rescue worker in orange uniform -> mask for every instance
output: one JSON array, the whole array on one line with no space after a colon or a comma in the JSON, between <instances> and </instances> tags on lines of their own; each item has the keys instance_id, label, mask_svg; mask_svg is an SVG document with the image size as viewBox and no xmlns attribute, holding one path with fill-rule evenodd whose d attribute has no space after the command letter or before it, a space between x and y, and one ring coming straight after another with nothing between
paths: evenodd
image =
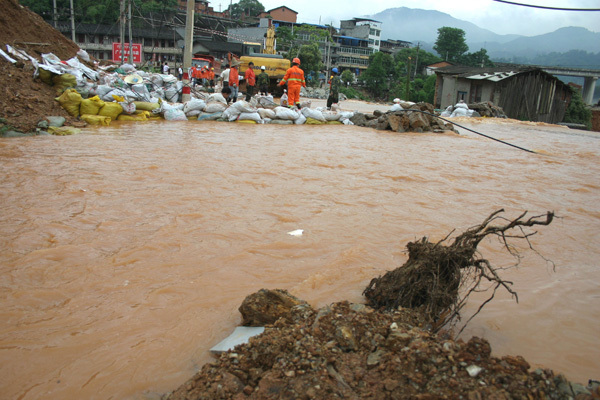
<instances>
[{"instance_id":1,"label":"rescue worker in orange uniform","mask_svg":"<svg viewBox=\"0 0 600 400\"><path fill-rule=\"evenodd\" d=\"M215 77L214 68L211 68L209 74L208 78L209 80L209 85L210 87L214 87L215 83Z\"/></svg>"},{"instance_id":2,"label":"rescue worker in orange uniform","mask_svg":"<svg viewBox=\"0 0 600 400\"><path fill-rule=\"evenodd\" d=\"M193 65L190 70L189 73L190 76L192 81L192 85L195 86L197 83L196 77L197 75L197 69L195 65Z\"/></svg>"},{"instance_id":3,"label":"rescue worker in orange uniform","mask_svg":"<svg viewBox=\"0 0 600 400\"><path fill-rule=\"evenodd\" d=\"M254 64L251 60L248 65L248 69L245 71L245 75L244 77L246 81L246 96L245 101L250 101L254 93L254 91L256 83L256 79L255 74L253 69L254 65Z\"/></svg>"},{"instance_id":4,"label":"rescue worker in orange uniform","mask_svg":"<svg viewBox=\"0 0 600 400\"><path fill-rule=\"evenodd\" d=\"M240 64L236 62L233 62L230 69L229 80L229 86L231 90L231 97L233 102L236 102L239 88L239 73L237 67Z\"/></svg>"},{"instance_id":5,"label":"rescue worker in orange uniform","mask_svg":"<svg viewBox=\"0 0 600 400\"><path fill-rule=\"evenodd\" d=\"M301 87L306 87L305 79L303 70L299 68L300 62L299 58L294 58L292 61L292 67L287 70L285 75L279 84L281 86L288 84L288 104L291 106L295 104L299 110L301 108L299 100L300 96Z\"/></svg>"}]
</instances>

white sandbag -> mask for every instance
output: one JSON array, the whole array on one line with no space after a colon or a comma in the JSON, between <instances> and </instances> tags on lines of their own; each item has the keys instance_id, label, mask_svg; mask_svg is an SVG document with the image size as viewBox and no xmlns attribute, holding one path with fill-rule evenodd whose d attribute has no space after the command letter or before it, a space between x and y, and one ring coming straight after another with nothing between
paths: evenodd
<instances>
[{"instance_id":1,"label":"white sandbag","mask_svg":"<svg viewBox=\"0 0 600 400\"><path fill-rule=\"evenodd\" d=\"M228 107L223 113L222 117L227 120L231 122L236 120L240 114L240 111L233 107Z\"/></svg>"},{"instance_id":2,"label":"white sandbag","mask_svg":"<svg viewBox=\"0 0 600 400\"><path fill-rule=\"evenodd\" d=\"M178 81L176 76L171 75L167 75L161 74L160 76L164 84L172 83L174 84Z\"/></svg>"},{"instance_id":3,"label":"white sandbag","mask_svg":"<svg viewBox=\"0 0 600 400\"><path fill-rule=\"evenodd\" d=\"M187 121L187 117L183 111L183 110L176 109L172 108L164 112L163 116L164 116L165 120L172 121Z\"/></svg>"},{"instance_id":4,"label":"white sandbag","mask_svg":"<svg viewBox=\"0 0 600 400\"><path fill-rule=\"evenodd\" d=\"M165 99L170 102L175 102L178 100L179 92L175 86L169 86L165 91Z\"/></svg>"},{"instance_id":5,"label":"white sandbag","mask_svg":"<svg viewBox=\"0 0 600 400\"><path fill-rule=\"evenodd\" d=\"M395 104L391 106L389 111L393 111L391 112L397 111L401 111L405 109L399 104Z\"/></svg>"},{"instance_id":6,"label":"white sandbag","mask_svg":"<svg viewBox=\"0 0 600 400\"><path fill-rule=\"evenodd\" d=\"M132 114L136 111L136 107L135 103L131 102L119 102L119 104L123 109L123 113L131 115Z\"/></svg>"},{"instance_id":7,"label":"white sandbag","mask_svg":"<svg viewBox=\"0 0 600 400\"><path fill-rule=\"evenodd\" d=\"M260 108L258 110L259 115L264 119L267 118L272 119L276 118L276 113L272 109Z\"/></svg>"},{"instance_id":8,"label":"white sandbag","mask_svg":"<svg viewBox=\"0 0 600 400\"><path fill-rule=\"evenodd\" d=\"M281 106L287 106L288 104L288 97L287 93L285 93L281 96L280 101Z\"/></svg>"},{"instance_id":9,"label":"white sandbag","mask_svg":"<svg viewBox=\"0 0 600 400\"><path fill-rule=\"evenodd\" d=\"M307 118L312 118L319 121L324 122L326 121L322 113L319 111L315 109L306 108L302 108L301 111L303 115Z\"/></svg>"},{"instance_id":10,"label":"white sandbag","mask_svg":"<svg viewBox=\"0 0 600 400\"><path fill-rule=\"evenodd\" d=\"M272 119L268 118L262 118L263 123L266 124L271 123Z\"/></svg>"},{"instance_id":11,"label":"white sandbag","mask_svg":"<svg viewBox=\"0 0 600 400\"><path fill-rule=\"evenodd\" d=\"M450 117L452 115L452 111L453 107L452 106L448 106L440 115L442 117Z\"/></svg>"},{"instance_id":12,"label":"white sandbag","mask_svg":"<svg viewBox=\"0 0 600 400\"><path fill-rule=\"evenodd\" d=\"M303 114L300 114L298 118L293 122L296 124L305 124L307 119L306 118Z\"/></svg>"},{"instance_id":13,"label":"white sandbag","mask_svg":"<svg viewBox=\"0 0 600 400\"><path fill-rule=\"evenodd\" d=\"M277 105L273 100L273 97L271 95L258 97L257 98L256 102L258 103L258 107L272 109L278 106Z\"/></svg>"},{"instance_id":14,"label":"white sandbag","mask_svg":"<svg viewBox=\"0 0 600 400\"><path fill-rule=\"evenodd\" d=\"M349 120L351 119L344 119L340 121L342 122L342 123L346 125L353 125L355 124L351 121Z\"/></svg>"},{"instance_id":15,"label":"white sandbag","mask_svg":"<svg viewBox=\"0 0 600 400\"><path fill-rule=\"evenodd\" d=\"M115 100L113 96L116 96L126 98L126 95L124 91L119 89L112 89L111 91L103 95L99 95L99 96L102 100L107 102L111 102Z\"/></svg>"},{"instance_id":16,"label":"white sandbag","mask_svg":"<svg viewBox=\"0 0 600 400\"><path fill-rule=\"evenodd\" d=\"M292 120L292 121L298 118L299 117L299 113L298 112L288 108L279 106L274 109L277 118L283 120Z\"/></svg>"},{"instance_id":17,"label":"white sandbag","mask_svg":"<svg viewBox=\"0 0 600 400\"><path fill-rule=\"evenodd\" d=\"M201 112L201 110L192 110L184 113L188 117L198 116Z\"/></svg>"},{"instance_id":18,"label":"white sandbag","mask_svg":"<svg viewBox=\"0 0 600 400\"><path fill-rule=\"evenodd\" d=\"M134 65L126 63L125 63L121 65L120 68L127 73L135 71L136 69Z\"/></svg>"},{"instance_id":19,"label":"white sandbag","mask_svg":"<svg viewBox=\"0 0 600 400\"><path fill-rule=\"evenodd\" d=\"M238 119L239 120L250 120L255 121L258 123L262 123L262 120L258 112L243 112L239 114Z\"/></svg>"},{"instance_id":20,"label":"white sandbag","mask_svg":"<svg viewBox=\"0 0 600 400\"><path fill-rule=\"evenodd\" d=\"M456 117L467 116L468 114L468 108L458 107L456 107L454 111L452 113L450 117Z\"/></svg>"},{"instance_id":21,"label":"white sandbag","mask_svg":"<svg viewBox=\"0 0 600 400\"><path fill-rule=\"evenodd\" d=\"M76 54L77 54L77 56L84 60L84 61L89 62L90 60L89 54L85 50L81 49L79 49Z\"/></svg>"},{"instance_id":22,"label":"white sandbag","mask_svg":"<svg viewBox=\"0 0 600 400\"><path fill-rule=\"evenodd\" d=\"M463 101L465 100L460 100L455 106L455 108L459 108L468 109L468 105Z\"/></svg>"},{"instance_id":23,"label":"white sandbag","mask_svg":"<svg viewBox=\"0 0 600 400\"><path fill-rule=\"evenodd\" d=\"M137 100L146 101L146 102L150 100L150 94L145 84L136 84L131 86L131 90L135 95Z\"/></svg>"},{"instance_id":24,"label":"white sandbag","mask_svg":"<svg viewBox=\"0 0 600 400\"><path fill-rule=\"evenodd\" d=\"M186 114L191 111L193 111L197 110L202 111L206 108L206 104L204 100L198 99L192 99L185 103L183 110Z\"/></svg>"},{"instance_id":25,"label":"white sandbag","mask_svg":"<svg viewBox=\"0 0 600 400\"><path fill-rule=\"evenodd\" d=\"M238 100L238 101L232 104L231 108L235 108L236 109L241 113L250 113L255 112L258 110L256 108L252 106L247 102L243 100Z\"/></svg>"},{"instance_id":26,"label":"white sandbag","mask_svg":"<svg viewBox=\"0 0 600 400\"><path fill-rule=\"evenodd\" d=\"M227 99L220 93L214 93L209 95L206 101L207 104L213 102L219 102L225 104L227 104Z\"/></svg>"},{"instance_id":27,"label":"white sandbag","mask_svg":"<svg viewBox=\"0 0 600 400\"><path fill-rule=\"evenodd\" d=\"M348 111L344 111L346 112L340 112L340 120L345 119L349 119L353 117L354 116L354 112Z\"/></svg>"},{"instance_id":28,"label":"white sandbag","mask_svg":"<svg viewBox=\"0 0 600 400\"><path fill-rule=\"evenodd\" d=\"M324 111L326 112L322 112L322 114L326 121L339 121L341 114L334 112L330 112Z\"/></svg>"},{"instance_id":29,"label":"white sandbag","mask_svg":"<svg viewBox=\"0 0 600 400\"><path fill-rule=\"evenodd\" d=\"M209 113L224 112L227 107L227 105L219 102L212 102L207 104L205 109L203 110L207 113Z\"/></svg>"},{"instance_id":30,"label":"white sandbag","mask_svg":"<svg viewBox=\"0 0 600 400\"><path fill-rule=\"evenodd\" d=\"M198 114L198 121L207 120L216 120L222 117L223 112L210 113L204 112L200 112L200 114Z\"/></svg>"}]
</instances>

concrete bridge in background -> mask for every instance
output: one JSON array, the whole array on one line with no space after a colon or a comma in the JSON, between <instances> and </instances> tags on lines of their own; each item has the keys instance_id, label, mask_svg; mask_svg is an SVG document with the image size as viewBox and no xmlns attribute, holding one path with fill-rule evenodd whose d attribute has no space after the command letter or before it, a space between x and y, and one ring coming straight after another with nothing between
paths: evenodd
<instances>
[{"instance_id":1,"label":"concrete bridge in background","mask_svg":"<svg viewBox=\"0 0 600 400\"><path fill-rule=\"evenodd\" d=\"M597 81L600 76L600 70L584 69L565 67L554 67L536 66L550 74L563 76L584 77L584 82L582 96L584 103L591 106L593 103L595 86Z\"/></svg>"}]
</instances>

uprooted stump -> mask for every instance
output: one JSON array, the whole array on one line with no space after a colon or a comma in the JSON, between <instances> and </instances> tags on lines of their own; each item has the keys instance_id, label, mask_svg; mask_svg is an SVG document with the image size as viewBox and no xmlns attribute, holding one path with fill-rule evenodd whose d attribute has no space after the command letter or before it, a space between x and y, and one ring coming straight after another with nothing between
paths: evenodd
<instances>
[{"instance_id":1,"label":"uprooted stump","mask_svg":"<svg viewBox=\"0 0 600 400\"><path fill-rule=\"evenodd\" d=\"M438 329L456 317L460 317L459 312L466 302L467 297L485 281L492 283L493 293L502 286L518 300L517 295L511 288L512 283L504 280L499 275L497 269L479 255L476 248L482 239L489 235L497 235L507 250L518 257L508 243L509 239L523 239L529 242L528 238L536 232L526 233L522 228L537 225L549 225L555 215L551 212L525 219L526 211L514 220L509 220L498 215L505 210L498 210L490 215L482 224L471 228L455 238L450 245L443 244L448 237L436 243L429 242L426 236L418 241L408 243L407 247L409 258L402 266L386 273L383 277L373 278L362 294L367 298L367 304L376 309L392 310L400 307L418 309L436 322L434 329ZM498 220L503 220L505 225L492 225ZM494 294L483 304L479 310L492 298ZM516 229L519 233L512 233Z\"/></svg>"}]
</instances>

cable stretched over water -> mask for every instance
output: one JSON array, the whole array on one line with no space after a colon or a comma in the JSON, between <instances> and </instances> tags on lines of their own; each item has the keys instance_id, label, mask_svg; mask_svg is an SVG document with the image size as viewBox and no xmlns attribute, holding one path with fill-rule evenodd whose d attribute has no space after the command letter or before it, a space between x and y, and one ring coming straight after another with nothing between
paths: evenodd
<instances>
[{"instance_id":1,"label":"cable stretched over water","mask_svg":"<svg viewBox=\"0 0 600 400\"><path fill-rule=\"evenodd\" d=\"M573 8L553 7L545 6L529 4L526 4L514 2L503 0L492 0L501 3L525 7L529 7L534 8L551 10L568 11L581 11L585 12L590 11L600 11L600 9L586 8Z\"/></svg>"},{"instance_id":2,"label":"cable stretched over water","mask_svg":"<svg viewBox=\"0 0 600 400\"><path fill-rule=\"evenodd\" d=\"M408 109L410 110L402 110L408 112L419 112L424 114L429 115L447 122L464 129L479 135L493 140L530 153L539 154L534 151L512 144L490 136L484 134L463 126L431 113L419 110Z\"/></svg>"}]
</instances>

